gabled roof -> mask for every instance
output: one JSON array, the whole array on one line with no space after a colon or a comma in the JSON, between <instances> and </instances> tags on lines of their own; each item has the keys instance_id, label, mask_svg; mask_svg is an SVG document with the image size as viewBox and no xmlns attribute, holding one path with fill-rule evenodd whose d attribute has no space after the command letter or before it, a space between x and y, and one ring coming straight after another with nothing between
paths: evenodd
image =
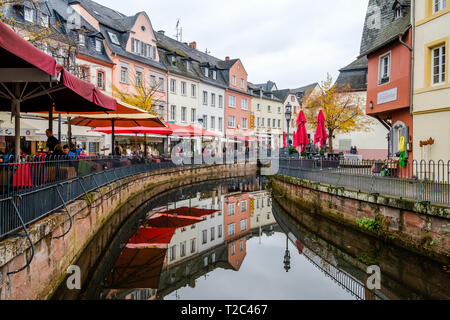
<instances>
[{"instance_id":1,"label":"gabled roof","mask_svg":"<svg viewBox=\"0 0 450 320\"><path fill-rule=\"evenodd\" d=\"M282 89L284 90L279 90L273 91L274 96L275 96L279 99L284 102L288 97L291 94L296 94L290 89Z\"/></svg>"},{"instance_id":2,"label":"gabled roof","mask_svg":"<svg viewBox=\"0 0 450 320\"><path fill-rule=\"evenodd\" d=\"M124 19L128 22L129 17L119 12L90 0L69 0L69 5L75 4L79 4L93 16L100 23L120 31L124 32L128 30L122 24L122 20Z\"/></svg>"},{"instance_id":3,"label":"gabled roof","mask_svg":"<svg viewBox=\"0 0 450 320\"><path fill-rule=\"evenodd\" d=\"M265 83L261 84L255 84L256 87L259 87L266 91L272 91L272 89L275 85L276 88L276 83L272 81L271 82L270 80Z\"/></svg>"},{"instance_id":4,"label":"gabled roof","mask_svg":"<svg viewBox=\"0 0 450 320\"><path fill-rule=\"evenodd\" d=\"M232 68L233 66L239 59L230 59L232 60L219 61L219 63L218 64L221 69L225 69L227 70Z\"/></svg>"},{"instance_id":5,"label":"gabled roof","mask_svg":"<svg viewBox=\"0 0 450 320\"><path fill-rule=\"evenodd\" d=\"M411 0L404 0L400 1L396 0L370 0L368 6L364 27L360 50L360 56L369 54L398 39L399 35L403 35L411 26ZM395 18L395 11L394 9L397 2L403 7L403 16L399 18ZM377 11L374 11L373 8L379 8L381 14L378 20L377 18Z\"/></svg>"}]
</instances>

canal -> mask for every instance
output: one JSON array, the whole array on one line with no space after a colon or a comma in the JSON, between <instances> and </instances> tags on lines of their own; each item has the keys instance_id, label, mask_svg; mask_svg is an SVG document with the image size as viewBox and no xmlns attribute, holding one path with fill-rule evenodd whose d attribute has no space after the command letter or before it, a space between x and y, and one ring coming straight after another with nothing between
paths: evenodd
<instances>
[{"instance_id":1,"label":"canal","mask_svg":"<svg viewBox=\"0 0 450 320\"><path fill-rule=\"evenodd\" d=\"M284 198L273 196L263 179L251 177L205 184L171 192L148 204L121 227L100 260L94 265L86 263L89 259L89 251L82 255L79 261L82 270L89 275L80 290L68 290L65 281L54 294L53 299L216 300L335 300L450 299L450 274L447 265L387 244L376 238L327 219L292 207L292 212L285 212L278 204ZM368 266L379 266L381 273L381 287L371 290L366 286L371 275L367 270ZM293 216L302 216L301 221L297 221Z\"/></svg>"}]
</instances>

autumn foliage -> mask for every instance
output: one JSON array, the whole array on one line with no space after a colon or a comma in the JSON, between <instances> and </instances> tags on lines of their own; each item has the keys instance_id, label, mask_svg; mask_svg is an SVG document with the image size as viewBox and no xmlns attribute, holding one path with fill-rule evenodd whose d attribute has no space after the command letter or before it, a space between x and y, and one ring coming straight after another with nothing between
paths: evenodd
<instances>
[{"instance_id":1,"label":"autumn foliage","mask_svg":"<svg viewBox=\"0 0 450 320\"><path fill-rule=\"evenodd\" d=\"M327 80L322 83L322 90L317 93L307 93L302 100L302 104L309 127L315 130L317 127L317 116L320 110L323 110L325 117L325 126L327 130L328 137L329 152L333 153L333 136L340 133L347 133L355 131L368 131L372 122L365 114L362 102L357 95L352 92L350 86L338 86L338 84L333 84L333 80L331 76L327 74Z\"/></svg>"}]
</instances>

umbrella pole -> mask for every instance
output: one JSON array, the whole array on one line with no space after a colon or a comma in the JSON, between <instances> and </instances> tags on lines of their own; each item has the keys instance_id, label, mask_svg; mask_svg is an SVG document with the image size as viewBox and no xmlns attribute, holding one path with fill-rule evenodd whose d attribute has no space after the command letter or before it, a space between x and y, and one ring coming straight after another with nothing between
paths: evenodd
<instances>
[{"instance_id":1,"label":"umbrella pole","mask_svg":"<svg viewBox=\"0 0 450 320\"><path fill-rule=\"evenodd\" d=\"M49 109L49 120L48 129L52 131L53 131L53 105L51 105Z\"/></svg>"},{"instance_id":2,"label":"umbrella pole","mask_svg":"<svg viewBox=\"0 0 450 320\"><path fill-rule=\"evenodd\" d=\"M148 134L144 133L144 157L147 158L147 135Z\"/></svg>"},{"instance_id":3,"label":"umbrella pole","mask_svg":"<svg viewBox=\"0 0 450 320\"><path fill-rule=\"evenodd\" d=\"M114 119L110 120L112 121L112 133L111 131L112 137L112 154L113 156L117 155L115 153L115 134Z\"/></svg>"},{"instance_id":4,"label":"umbrella pole","mask_svg":"<svg viewBox=\"0 0 450 320\"><path fill-rule=\"evenodd\" d=\"M60 144L62 144L62 140L61 127L62 118L61 120L61 114L59 114L58 117L58 139Z\"/></svg>"},{"instance_id":5,"label":"umbrella pole","mask_svg":"<svg viewBox=\"0 0 450 320\"><path fill-rule=\"evenodd\" d=\"M20 157L20 136L21 131L20 126L20 102L19 98L20 94L20 84L16 82L15 87L15 93L16 99L13 101L15 114L14 113L15 119L15 161L19 163Z\"/></svg>"}]
</instances>

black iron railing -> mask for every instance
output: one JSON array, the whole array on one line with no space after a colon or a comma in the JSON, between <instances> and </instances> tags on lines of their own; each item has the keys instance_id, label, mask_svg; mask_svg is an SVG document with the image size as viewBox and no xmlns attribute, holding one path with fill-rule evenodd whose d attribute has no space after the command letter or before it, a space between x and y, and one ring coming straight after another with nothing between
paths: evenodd
<instances>
[{"instance_id":1,"label":"black iron railing","mask_svg":"<svg viewBox=\"0 0 450 320\"><path fill-rule=\"evenodd\" d=\"M354 190L412 200L421 203L426 202L445 205L450 205L450 161L413 161L409 164L402 164L398 161L390 160L369 160L355 161L316 159L290 159L282 158L280 162L280 174L346 188Z\"/></svg>"}]
</instances>

